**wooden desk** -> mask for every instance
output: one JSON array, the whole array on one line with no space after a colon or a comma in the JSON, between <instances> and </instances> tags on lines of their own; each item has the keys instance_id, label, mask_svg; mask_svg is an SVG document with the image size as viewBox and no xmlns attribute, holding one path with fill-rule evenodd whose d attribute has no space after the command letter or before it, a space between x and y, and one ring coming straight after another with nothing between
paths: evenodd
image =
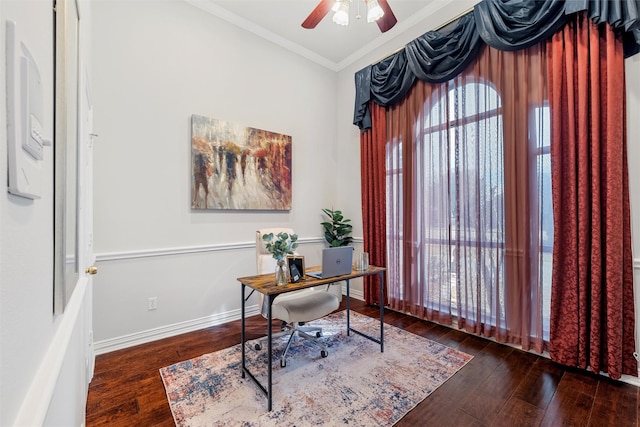
<instances>
[{"instance_id":1,"label":"wooden desk","mask_svg":"<svg viewBox=\"0 0 640 427\"><path fill-rule=\"evenodd\" d=\"M318 279L305 275L303 279L296 283L289 283L279 286L275 284L274 274L268 274L244 277L236 279L241 283L241 305L242 319L241 336L242 358L242 379L247 374L266 395L268 400L268 410L272 411L272 305L275 298L280 294L341 281L346 281L346 294L347 334L355 333L380 344L380 351L384 352L384 329L383 325L384 307L384 273L386 269L381 267L370 266L368 270L354 270L349 274L323 279ZM249 370L246 365L245 332L245 304L248 299L255 291L262 293L267 301L267 331L268 351L267 388L263 386ZM373 275L378 273L380 285L380 340L375 338L350 327L350 279ZM246 287L252 288L249 295L245 296ZM320 269L320 267L314 267L306 270L309 272Z\"/></svg>"}]
</instances>

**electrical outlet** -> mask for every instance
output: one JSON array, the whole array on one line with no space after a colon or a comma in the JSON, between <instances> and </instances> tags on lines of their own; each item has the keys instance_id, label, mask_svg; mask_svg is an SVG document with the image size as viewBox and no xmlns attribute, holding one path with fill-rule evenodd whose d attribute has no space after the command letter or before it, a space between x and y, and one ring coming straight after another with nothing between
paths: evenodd
<instances>
[{"instance_id":1,"label":"electrical outlet","mask_svg":"<svg viewBox=\"0 0 640 427\"><path fill-rule=\"evenodd\" d=\"M157 308L157 297L149 297L148 300L148 310L156 310Z\"/></svg>"}]
</instances>

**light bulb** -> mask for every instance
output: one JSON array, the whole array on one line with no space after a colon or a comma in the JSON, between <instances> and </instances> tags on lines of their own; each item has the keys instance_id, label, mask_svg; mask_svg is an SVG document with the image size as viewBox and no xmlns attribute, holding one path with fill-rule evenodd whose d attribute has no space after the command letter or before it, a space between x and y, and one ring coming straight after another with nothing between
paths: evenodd
<instances>
[{"instance_id":1,"label":"light bulb","mask_svg":"<svg viewBox=\"0 0 640 427\"><path fill-rule=\"evenodd\" d=\"M381 18L384 14L384 12L377 0L368 0L367 4L368 8L367 18L367 22L370 23L374 22Z\"/></svg>"},{"instance_id":2,"label":"light bulb","mask_svg":"<svg viewBox=\"0 0 640 427\"><path fill-rule=\"evenodd\" d=\"M349 6L348 1L342 1L338 9L333 16L332 21L339 25L345 26L349 24Z\"/></svg>"}]
</instances>

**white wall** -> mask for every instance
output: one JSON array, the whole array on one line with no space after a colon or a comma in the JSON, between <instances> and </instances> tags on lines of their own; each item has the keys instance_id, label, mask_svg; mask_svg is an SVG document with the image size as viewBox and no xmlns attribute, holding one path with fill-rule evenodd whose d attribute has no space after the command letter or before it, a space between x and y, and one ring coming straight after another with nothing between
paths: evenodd
<instances>
[{"instance_id":1,"label":"white wall","mask_svg":"<svg viewBox=\"0 0 640 427\"><path fill-rule=\"evenodd\" d=\"M53 190L51 178L44 187L42 199L34 202L8 194L5 190L0 197L0 257L2 264L0 275L0 377L0 424L9 425L15 417L44 354L54 335L57 326L52 314L52 281L53 255L52 250ZM29 9L15 1L1 3L1 45L0 65L5 75L5 19L11 19L17 23L17 29L25 34L25 41L40 68L45 95L46 120L43 124L48 134L52 135L53 119L53 68L51 39L52 23L50 8L46 8L44 2ZM3 101L0 106L0 176L6 179L7 166L5 82L4 78L0 89ZM47 177L52 178L52 149L46 149L43 174ZM28 31L29 26L38 26L43 29L40 33Z\"/></svg>"},{"instance_id":2,"label":"white wall","mask_svg":"<svg viewBox=\"0 0 640 427\"><path fill-rule=\"evenodd\" d=\"M100 271L95 280L94 326L98 352L166 334L227 320L239 314L241 289L235 278L255 274L254 235L257 228L286 225L294 228L304 242L298 251L309 258L306 263L317 263L321 246L321 207L339 207L340 195L346 199L354 191L359 195L359 182L340 182L341 168L355 169L353 164L339 161L344 149L336 137L336 73L326 69L179 0L146 2L123 1L94 3L94 70L95 130L99 135L95 148L95 246ZM293 142L293 204L290 212L212 211L190 210L190 115L196 114L291 135ZM147 311L148 297L157 297L157 311ZM359 222L360 207L349 213Z\"/></svg>"},{"instance_id":3,"label":"white wall","mask_svg":"<svg viewBox=\"0 0 640 427\"><path fill-rule=\"evenodd\" d=\"M640 55L636 55L625 60L625 64L627 95L627 134L630 195L634 265L635 310L636 314L636 352L640 353L640 122L638 118L640 114Z\"/></svg>"},{"instance_id":4,"label":"white wall","mask_svg":"<svg viewBox=\"0 0 640 427\"><path fill-rule=\"evenodd\" d=\"M0 425L54 425L79 426L83 424L87 381L85 363L88 333L87 318L91 318L86 279L79 283L64 314L53 316L53 150L46 147L43 164L44 185L42 199L32 201L9 194L4 190L0 197ZM53 13L50 0L1 0L0 5L0 69L5 70L5 19L14 20L39 68L44 92L44 127L46 135L53 137ZM7 177L6 98L4 77L0 87L0 160L0 177Z\"/></svg>"}]
</instances>

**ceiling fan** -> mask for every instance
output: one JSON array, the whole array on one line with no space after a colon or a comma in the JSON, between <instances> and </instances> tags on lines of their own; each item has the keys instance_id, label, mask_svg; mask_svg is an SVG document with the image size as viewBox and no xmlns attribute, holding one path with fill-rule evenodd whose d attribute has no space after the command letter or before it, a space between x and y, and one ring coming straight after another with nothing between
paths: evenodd
<instances>
[{"instance_id":1,"label":"ceiling fan","mask_svg":"<svg viewBox=\"0 0 640 427\"><path fill-rule=\"evenodd\" d=\"M318 24L330 11L334 11L333 22L342 25L348 25L349 21L349 5L352 0L327 0L321 0L313 11L309 15L302 24L302 28L311 29L315 28ZM367 5L367 22L376 22L381 32L385 32L391 29L397 22L397 20L390 7L387 0L363 0ZM359 13L356 18L360 18ZM359 0L353 0L358 2Z\"/></svg>"}]
</instances>

